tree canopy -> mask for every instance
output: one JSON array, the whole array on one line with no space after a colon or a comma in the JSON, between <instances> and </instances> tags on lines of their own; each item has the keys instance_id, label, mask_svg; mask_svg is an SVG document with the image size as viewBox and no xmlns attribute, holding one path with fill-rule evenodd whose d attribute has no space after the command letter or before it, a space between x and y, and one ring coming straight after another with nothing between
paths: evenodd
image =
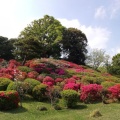
<instances>
[{"instance_id":1,"label":"tree canopy","mask_svg":"<svg viewBox=\"0 0 120 120\"><path fill-rule=\"evenodd\" d=\"M73 28L68 28L68 29L61 25L61 23L53 17L51 16L45 15L44 17L38 20L35 20L25 28L24 29L20 34L17 41L16 41L14 45L15 45L14 55L17 56L17 59L24 59L28 60L28 59L45 57L48 58L50 57L57 58L57 59L61 57L62 54L64 56L63 59L65 58L66 59L72 62L74 62L78 64L84 64L85 58L86 60L85 55L87 52L86 45L87 47L87 39L84 33L80 30ZM65 57L64 55L67 54L67 57Z\"/></svg>"},{"instance_id":2,"label":"tree canopy","mask_svg":"<svg viewBox=\"0 0 120 120\"><path fill-rule=\"evenodd\" d=\"M92 49L91 53L90 51L88 55L87 54L86 64L94 68L95 69L97 69L101 64L102 63L107 66L108 64L108 63L110 56L104 53L106 52L102 49Z\"/></svg>"},{"instance_id":3,"label":"tree canopy","mask_svg":"<svg viewBox=\"0 0 120 120\"><path fill-rule=\"evenodd\" d=\"M84 63L86 58L85 56L87 52L86 45L87 47L87 39L85 34L80 30L73 28L70 28L66 29L63 36L65 37L63 38L62 42L63 58L64 58L69 61L79 64L86 64Z\"/></svg>"},{"instance_id":4,"label":"tree canopy","mask_svg":"<svg viewBox=\"0 0 120 120\"><path fill-rule=\"evenodd\" d=\"M51 16L45 15L44 18L38 19L40 20L35 20L24 29L20 34L18 39L15 44L16 48L17 48L14 52L19 58L24 59L26 56L26 59L30 59L34 57L50 57L59 58L60 56L61 49L60 48L60 42L62 39L62 35L64 28L59 21L55 19L55 18Z\"/></svg>"}]
</instances>

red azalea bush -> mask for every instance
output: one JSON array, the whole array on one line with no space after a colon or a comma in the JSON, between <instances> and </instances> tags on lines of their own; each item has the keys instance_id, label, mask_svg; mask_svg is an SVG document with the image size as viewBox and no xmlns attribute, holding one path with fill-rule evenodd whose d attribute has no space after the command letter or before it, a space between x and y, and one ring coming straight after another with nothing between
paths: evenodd
<instances>
[{"instance_id":1,"label":"red azalea bush","mask_svg":"<svg viewBox=\"0 0 120 120\"><path fill-rule=\"evenodd\" d=\"M62 82L63 80L63 78L56 78L55 81L55 83Z\"/></svg>"},{"instance_id":2,"label":"red azalea bush","mask_svg":"<svg viewBox=\"0 0 120 120\"><path fill-rule=\"evenodd\" d=\"M32 71L28 73L27 76L29 78L31 78L36 79L39 74L39 73L35 71Z\"/></svg>"},{"instance_id":3,"label":"red azalea bush","mask_svg":"<svg viewBox=\"0 0 120 120\"><path fill-rule=\"evenodd\" d=\"M63 89L65 90L70 89L77 91L79 90L80 86L79 84L73 83L69 83L65 84Z\"/></svg>"},{"instance_id":4,"label":"red azalea bush","mask_svg":"<svg viewBox=\"0 0 120 120\"><path fill-rule=\"evenodd\" d=\"M19 100L19 96L17 91L0 91L0 110L7 110L15 108L19 107L18 106Z\"/></svg>"},{"instance_id":5,"label":"red azalea bush","mask_svg":"<svg viewBox=\"0 0 120 120\"><path fill-rule=\"evenodd\" d=\"M65 81L66 85L68 83L76 83L76 78L75 80L72 76L71 78L66 78Z\"/></svg>"},{"instance_id":6,"label":"red azalea bush","mask_svg":"<svg viewBox=\"0 0 120 120\"><path fill-rule=\"evenodd\" d=\"M48 76L46 76L43 80L43 84L45 84L49 86L53 86L55 82L55 81L52 77Z\"/></svg>"},{"instance_id":7,"label":"red azalea bush","mask_svg":"<svg viewBox=\"0 0 120 120\"><path fill-rule=\"evenodd\" d=\"M90 84L88 85L84 85L81 87L81 91L80 100L82 100L84 102L89 102L99 100L101 99L102 86L100 85L94 84Z\"/></svg>"},{"instance_id":8,"label":"red azalea bush","mask_svg":"<svg viewBox=\"0 0 120 120\"><path fill-rule=\"evenodd\" d=\"M113 99L115 98L119 100L120 100L120 84L116 84L118 85L115 85L111 87L108 88L109 93L109 97Z\"/></svg>"}]
</instances>

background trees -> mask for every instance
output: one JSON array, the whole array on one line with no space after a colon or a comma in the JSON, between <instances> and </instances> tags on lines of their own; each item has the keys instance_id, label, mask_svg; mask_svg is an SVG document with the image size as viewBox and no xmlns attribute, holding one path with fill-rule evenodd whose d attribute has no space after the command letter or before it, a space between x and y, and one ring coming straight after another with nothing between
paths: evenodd
<instances>
[{"instance_id":1,"label":"background trees","mask_svg":"<svg viewBox=\"0 0 120 120\"><path fill-rule=\"evenodd\" d=\"M6 37L0 36L0 58L2 58L8 60L15 58L14 57L12 53L13 49L14 49L13 44L14 40L13 42L13 39L8 40L8 38Z\"/></svg>"},{"instance_id":2,"label":"background trees","mask_svg":"<svg viewBox=\"0 0 120 120\"><path fill-rule=\"evenodd\" d=\"M110 56L106 54L105 55L105 51L101 49L92 49L92 51L87 55L86 64L94 68L95 69L97 69L102 63L106 66L108 66L109 62L109 60Z\"/></svg>"},{"instance_id":3,"label":"background trees","mask_svg":"<svg viewBox=\"0 0 120 120\"><path fill-rule=\"evenodd\" d=\"M69 61L79 64L84 64L85 58L86 60L85 55L87 52L86 45L87 47L87 39L84 33L81 31L77 29L73 28L68 28L68 29L61 25L61 23L53 17L51 16L45 15L44 18L38 19L40 20L35 20L30 24L20 33L19 37L16 41L14 45L15 45L14 55L16 56L16 59L26 60L34 58L39 58L44 57L48 58L51 57L59 59L62 56L60 55L64 56L63 59L67 59ZM64 55L66 54L67 56Z\"/></svg>"},{"instance_id":4,"label":"background trees","mask_svg":"<svg viewBox=\"0 0 120 120\"><path fill-rule=\"evenodd\" d=\"M108 71L112 74L120 76L120 53L116 54L118 55L113 56L112 60L112 64L108 67Z\"/></svg>"},{"instance_id":5,"label":"background trees","mask_svg":"<svg viewBox=\"0 0 120 120\"><path fill-rule=\"evenodd\" d=\"M85 60L86 58L85 56L87 52L86 46L87 48L87 39L85 34L80 30L73 28L69 28L65 30L63 35L63 39L61 43L62 43L62 46L63 58L69 61L79 64L85 64Z\"/></svg>"}]
</instances>

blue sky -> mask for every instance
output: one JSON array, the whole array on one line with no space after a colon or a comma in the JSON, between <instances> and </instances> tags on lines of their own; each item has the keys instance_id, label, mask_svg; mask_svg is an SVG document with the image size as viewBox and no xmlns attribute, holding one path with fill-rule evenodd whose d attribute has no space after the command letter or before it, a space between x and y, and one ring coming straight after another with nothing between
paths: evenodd
<instances>
[{"instance_id":1,"label":"blue sky","mask_svg":"<svg viewBox=\"0 0 120 120\"><path fill-rule=\"evenodd\" d=\"M0 0L0 36L4 36L9 38L13 38L18 37L19 33L28 25L26 24L30 24L33 20L42 18L45 14L47 14L54 17L60 21L64 26L69 27L73 27L77 28L81 30L86 34L88 41L89 47L93 49L94 48L103 49L109 54L112 56L118 53L120 53L120 32L119 34L120 28L120 0Z\"/></svg>"}]
</instances>

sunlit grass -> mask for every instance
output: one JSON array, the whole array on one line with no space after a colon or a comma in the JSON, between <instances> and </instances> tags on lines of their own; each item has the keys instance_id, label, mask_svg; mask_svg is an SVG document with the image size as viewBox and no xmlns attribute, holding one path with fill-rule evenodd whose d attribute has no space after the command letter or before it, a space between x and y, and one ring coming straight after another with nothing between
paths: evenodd
<instances>
[{"instance_id":1,"label":"sunlit grass","mask_svg":"<svg viewBox=\"0 0 120 120\"><path fill-rule=\"evenodd\" d=\"M28 101L24 102L23 103L23 107L20 107L17 109L12 110L8 111L1 111L0 114L0 120L62 120L95 120L93 119L102 120L118 120L120 117L119 110L120 112L120 105L119 103L105 104L100 103L92 104L87 104L79 103L76 109L63 109L58 111L53 109L49 103L44 103L33 101L26 102ZM103 116L97 117L99 118L94 118L90 117L90 113L97 109L98 109L102 115ZM41 111L37 110L37 106L43 106L47 107L48 110L46 111Z\"/></svg>"}]
</instances>

